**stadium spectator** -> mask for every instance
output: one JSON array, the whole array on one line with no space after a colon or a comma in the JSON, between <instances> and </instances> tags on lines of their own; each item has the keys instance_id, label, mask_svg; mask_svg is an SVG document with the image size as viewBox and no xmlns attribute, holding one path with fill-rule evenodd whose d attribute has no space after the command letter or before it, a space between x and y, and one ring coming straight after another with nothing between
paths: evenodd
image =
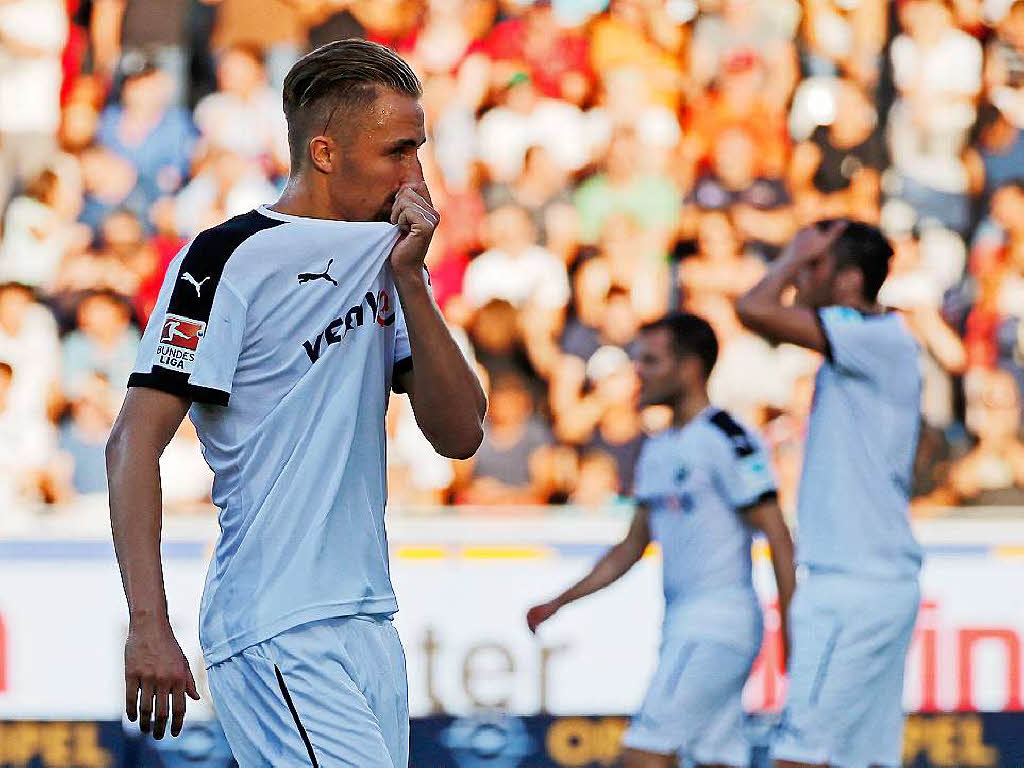
<instances>
[{"instance_id":1,"label":"stadium spectator","mask_svg":"<svg viewBox=\"0 0 1024 768\"><path fill-rule=\"evenodd\" d=\"M882 126L876 109L862 89L851 81L838 79L829 81L807 82L794 97L793 122L814 122L813 126L806 138L794 148L788 181L801 209L819 217L837 217L850 216L870 221L877 217L882 173L888 166Z\"/></svg>"},{"instance_id":2,"label":"stadium spectator","mask_svg":"<svg viewBox=\"0 0 1024 768\"><path fill-rule=\"evenodd\" d=\"M676 112L680 105L680 89L686 85L685 69L679 58L684 41L682 24L667 13L664 7L635 0L612 0L608 12L594 21L590 31L590 63L599 81L605 85L612 74L626 70L641 74L650 101Z\"/></svg>"},{"instance_id":3,"label":"stadium spectator","mask_svg":"<svg viewBox=\"0 0 1024 768\"><path fill-rule=\"evenodd\" d=\"M2 57L0 84L0 209L4 208L15 185L34 178L44 169L56 147L55 136L60 120L59 96L62 76L60 56L67 37L68 25L64 3L59 0L11 0L0 4L0 53Z\"/></svg>"},{"instance_id":4,"label":"stadium spectator","mask_svg":"<svg viewBox=\"0 0 1024 768\"><path fill-rule=\"evenodd\" d=\"M619 468L613 456L599 450L586 452L580 459L577 481L570 497L570 503L593 509L605 508L619 498Z\"/></svg>"},{"instance_id":5,"label":"stadium spectator","mask_svg":"<svg viewBox=\"0 0 1024 768\"><path fill-rule=\"evenodd\" d=\"M130 162L137 175L135 192L129 205L141 217L161 195L176 192L187 178L195 130L186 112L172 102L173 79L170 74L159 68L151 61L141 60L125 75L119 104L108 106L101 116L96 139L100 145Z\"/></svg>"},{"instance_id":6,"label":"stadium spectator","mask_svg":"<svg viewBox=\"0 0 1024 768\"><path fill-rule=\"evenodd\" d=\"M645 230L650 229L667 241L668 234L678 222L681 200L680 194L672 180L664 176L640 171L640 145L634 129L624 127L617 130L611 139L602 170L583 181L573 197L580 217L580 229L582 242L593 243L597 239L608 217L615 213L624 213L633 217Z\"/></svg>"},{"instance_id":7,"label":"stadium spectator","mask_svg":"<svg viewBox=\"0 0 1024 768\"><path fill-rule=\"evenodd\" d=\"M238 44L221 52L217 66L218 91L206 96L198 102L194 111L194 121L200 133L202 149L237 153L253 164L263 167L269 177L286 175L289 164L286 126L278 95L268 86L262 52L250 45Z\"/></svg>"},{"instance_id":8,"label":"stadium spectator","mask_svg":"<svg viewBox=\"0 0 1024 768\"><path fill-rule=\"evenodd\" d=\"M59 480L59 469L55 457L56 442L54 432L49 423L18 407L13 392L15 375L12 365L0 361L0 506L7 514L0 515L0 528L6 528L10 513L26 507L35 507L47 500L64 502L67 495L59 492L63 487Z\"/></svg>"},{"instance_id":9,"label":"stadium spectator","mask_svg":"<svg viewBox=\"0 0 1024 768\"><path fill-rule=\"evenodd\" d=\"M8 207L3 222L4 237L0 243L0 272L6 279L15 280L38 289L51 287L57 277L61 263L67 252L74 246L82 247L92 238L88 228L74 226L62 217L59 209L60 179L56 172L46 168L26 188L24 194L14 199Z\"/></svg>"},{"instance_id":10,"label":"stadium spectator","mask_svg":"<svg viewBox=\"0 0 1024 768\"><path fill-rule=\"evenodd\" d=\"M550 252L537 243L537 233L526 209L514 204L506 204L489 213L483 223L483 240L489 247L468 265L463 280L463 293L471 306L477 309L493 299L502 299L519 309L557 310L565 306L569 298L569 287L564 264Z\"/></svg>"},{"instance_id":11,"label":"stadium spectator","mask_svg":"<svg viewBox=\"0 0 1024 768\"><path fill-rule=\"evenodd\" d=\"M552 99L559 99L581 107L589 92L593 78L588 59L589 47L587 38L578 31L561 27L549 0L541 0L532 4L520 15L505 19L497 24L468 50L471 55L480 53L496 64L495 72L501 72L501 63L511 67L525 66L528 74L540 95ZM432 10L437 3L431 3Z\"/></svg>"},{"instance_id":12,"label":"stadium spectator","mask_svg":"<svg viewBox=\"0 0 1024 768\"><path fill-rule=\"evenodd\" d=\"M176 197L175 212L175 228L182 237L190 238L212 225L253 209L276 194L276 190L263 173L242 155L231 150L217 148L209 151L200 169Z\"/></svg>"},{"instance_id":13,"label":"stadium spectator","mask_svg":"<svg viewBox=\"0 0 1024 768\"><path fill-rule=\"evenodd\" d=\"M103 494L107 488L104 449L110 429L113 425L120 399L112 388L106 376L97 370L88 372L82 375L70 401L69 414L60 428L59 447L70 459L73 470L70 484L76 494Z\"/></svg>"},{"instance_id":14,"label":"stadium spectator","mask_svg":"<svg viewBox=\"0 0 1024 768\"><path fill-rule=\"evenodd\" d=\"M633 470L643 441L643 432L640 417L635 408L638 381L629 356L620 347L608 346L598 350L587 360L584 384L585 394L581 394L570 404L561 404L556 412L555 431L560 441L583 448L587 452L597 451L610 456L615 462L618 480L616 488L626 495L632 487Z\"/></svg>"},{"instance_id":15,"label":"stadium spectator","mask_svg":"<svg viewBox=\"0 0 1024 768\"><path fill-rule=\"evenodd\" d=\"M44 305L38 303L31 287L20 283L9 282L0 284L0 359L14 368L6 401L9 407L24 414L28 418L45 419L48 409L57 397L60 353L56 322Z\"/></svg>"},{"instance_id":16,"label":"stadium spectator","mask_svg":"<svg viewBox=\"0 0 1024 768\"><path fill-rule=\"evenodd\" d=\"M483 443L472 460L472 479L461 494L461 501L472 504L535 504L547 502L550 489L545 484L544 450L554 443L551 433L535 413L534 397L524 376L512 369L492 374L489 398L488 422Z\"/></svg>"},{"instance_id":17,"label":"stadium spectator","mask_svg":"<svg viewBox=\"0 0 1024 768\"><path fill-rule=\"evenodd\" d=\"M698 228L697 253L681 262L679 269L679 278L681 285L687 293L694 294L710 293L736 297L750 288L760 279L764 271L763 261L751 254L741 252L741 244L727 214L720 211L710 211L700 216Z\"/></svg>"},{"instance_id":18,"label":"stadium spectator","mask_svg":"<svg viewBox=\"0 0 1024 768\"><path fill-rule=\"evenodd\" d=\"M1024 442L1020 438L1021 414L1020 390L1014 377L1007 372L979 370L968 375L966 390L967 401L966 424L978 443L962 458L954 462L949 471L948 483L937 491L933 500L947 504L1024 504Z\"/></svg>"},{"instance_id":19,"label":"stadium spectator","mask_svg":"<svg viewBox=\"0 0 1024 768\"><path fill-rule=\"evenodd\" d=\"M533 145L525 151L522 171L510 182L501 182L489 185L484 190L484 198L488 209L493 210L507 203L519 205L529 213L536 232L540 233L540 240L543 244L547 239L547 214L550 208L558 204L571 202L568 187L568 172L555 162L549 150L541 145Z\"/></svg>"},{"instance_id":20,"label":"stadium spectator","mask_svg":"<svg viewBox=\"0 0 1024 768\"><path fill-rule=\"evenodd\" d=\"M492 179L498 182L508 182L521 173L527 149L533 145L543 145L566 171L576 171L583 167L590 157L587 115L572 103L541 96L526 72L514 72L499 90L497 106L490 109L480 118L476 131L477 155L487 168Z\"/></svg>"},{"instance_id":21,"label":"stadium spectator","mask_svg":"<svg viewBox=\"0 0 1024 768\"><path fill-rule=\"evenodd\" d=\"M134 363L140 337L131 324L131 310L125 298L109 291L95 290L80 298L76 313L76 328L63 339L62 361L64 392L73 397L78 396L94 375L98 374L118 392L125 388Z\"/></svg>"},{"instance_id":22,"label":"stadium spectator","mask_svg":"<svg viewBox=\"0 0 1024 768\"><path fill-rule=\"evenodd\" d=\"M982 87L982 48L975 38L955 27L952 8L942 0L909 0L900 7L900 20L906 32L896 37L891 46L891 57L895 82L900 95L889 115L890 154L900 179L900 196L911 204L922 217L932 217L958 232L966 232L969 224L969 182L964 156L970 129L976 118L975 101Z\"/></svg>"},{"instance_id":23,"label":"stadium spectator","mask_svg":"<svg viewBox=\"0 0 1024 768\"><path fill-rule=\"evenodd\" d=\"M142 59L151 57L158 66L170 75L170 99L177 104L182 103L187 77L185 52L188 17L191 5L187 0L95 0L83 7L91 10L89 22L94 69L109 82L119 75L126 78L137 68Z\"/></svg>"},{"instance_id":24,"label":"stadium spectator","mask_svg":"<svg viewBox=\"0 0 1024 768\"><path fill-rule=\"evenodd\" d=\"M214 6L214 13L208 51L192 51L193 61L198 53L217 54L239 45L256 47L265 54L267 74L275 93L279 93L288 69L302 53L302 48L306 44L309 7L286 0L219 0ZM202 87L214 88L213 77L208 82L198 83Z\"/></svg>"}]
</instances>

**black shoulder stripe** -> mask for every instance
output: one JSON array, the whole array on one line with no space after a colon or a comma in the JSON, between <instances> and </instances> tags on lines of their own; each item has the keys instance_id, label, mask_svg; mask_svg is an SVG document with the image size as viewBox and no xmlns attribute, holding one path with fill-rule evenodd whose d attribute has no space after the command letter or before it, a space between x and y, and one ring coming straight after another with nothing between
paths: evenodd
<instances>
[{"instance_id":1,"label":"black shoulder stripe","mask_svg":"<svg viewBox=\"0 0 1024 768\"><path fill-rule=\"evenodd\" d=\"M815 320L821 332L825 342L825 348L823 352L826 359L830 363L834 362L833 350L826 326L825 325L821 314L822 310L818 309L814 313Z\"/></svg>"},{"instance_id":2,"label":"black shoulder stripe","mask_svg":"<svg viewBox=\"0 0 1024 768\"><path fill-rule=\"evenodd\" d=\"M247 239L260 231L281 225L285 222L268 218L255 211L250 211L199 234L191 244L180 265L167 311L199 322L208 322L215 294L227 261L237 248Z\"/></svg>"},{"instance_id":3,"label":"black shoulder stripe","mask_svg":"<svg viewBox=\"0 0 1024 768\"><path fill-rule=\"evenodd\" d=\"M716 410L710 419L711 423L720 429L728 438L732 444L735 455L740 458L753 454L755 450L752 442L743 428L724 410Z\"/></svg>"}]
</instances>

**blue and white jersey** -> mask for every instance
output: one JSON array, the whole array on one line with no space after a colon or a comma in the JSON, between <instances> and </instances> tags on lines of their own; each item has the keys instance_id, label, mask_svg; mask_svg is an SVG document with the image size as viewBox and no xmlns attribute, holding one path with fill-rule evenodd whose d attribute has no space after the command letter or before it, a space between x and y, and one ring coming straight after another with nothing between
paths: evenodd
<instances>
[{"instance_id":1,"label":"blue and white jersey","mask_svg":"<svg viewBox=\"0 0 1024 768\"><path fill-rule=\"evenodd\" d=\"M284 215L263 207L199 234L172 262L143 338L130 386L159 389L192 399L191 415L214 475L213 501L219 508L220 534L208 574L201 607L200 639L208 666L299 624L335 616L392 613L398 609L390 579L384 515L387 494L385 468L385 412L396 366L411 365L410 345L388 259L400 231L390 223L329 221Z\"/></svg>"},{"instance_id":2,"label":"blue and white jersey","mask_svg":"<svg viewBox=\"0 0 1024 768\"><path fill-rule=\"evenodd\" d=\"M652 537L661 545L663 564L663 583L667 618L676 606L722 590L743 590L753 594L751 553L752 531L742 516L743 510L775 495L776 487L764 444L752 431L739 425L727 412L710 406L681 428L671 428L647 439L637 462L634 497L647 510Z\"/></svg>"},{"instance_id":3,"label":"blue and white jersey","mask_svg":"<svg viewBox=\"0 0 1024 768\"><path fill-rule=\"evenodd\" d=\"M916 578L923 554L910 529L908 507L919 427L921 386L917 344L897 314L864 315L848 307L829 307L817 314L828 343L826 360L818 371L798 498L797 560L808 567L880 578Z\"/></svg>"}]
</instances>

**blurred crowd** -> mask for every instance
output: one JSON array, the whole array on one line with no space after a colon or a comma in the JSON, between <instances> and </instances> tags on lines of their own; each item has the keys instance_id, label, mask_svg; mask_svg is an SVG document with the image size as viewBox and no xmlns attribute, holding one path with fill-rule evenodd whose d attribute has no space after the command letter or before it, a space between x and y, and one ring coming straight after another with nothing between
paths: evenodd
<instances>
[{"instance_id":1,"label":"blurred crowd","mask_svg":"<svg viewBox=\"0 0 1024 768\"><path fill-rule=\"evenodd\" d=\"M846 216L881 225L897 252L880 300L902 312L919 340L925 385L915 507L1024 502L1021 402L1024 362L1024 0L141 0L0 0L0 507L46 508L105 491L103 448L167 263L196 232L276 198L289 167L279 88L289 67L305 51L331 40L358 35L389 45L409 61L421 77L430 140L420 152L432 196L443 217L427 258L436 300L488 385L490 408L485 441L475 459L458 463L436 456L416 429L406 398L394 398L388 416L392 505L405 511L436 504L608 506L628 501L633 465L645 434L665 422L658 409L635 412L637 328L672 308L694 311L713 323L722 349L711 383L712 399L768 435L786 509L792 507L818 358L797 348L767 344L739 326L731 300L757 281L798 227L819 218ZM208 509L210 474L187 420L162 458L164 499L171 510Z\"/></svg>"}]
</instances>

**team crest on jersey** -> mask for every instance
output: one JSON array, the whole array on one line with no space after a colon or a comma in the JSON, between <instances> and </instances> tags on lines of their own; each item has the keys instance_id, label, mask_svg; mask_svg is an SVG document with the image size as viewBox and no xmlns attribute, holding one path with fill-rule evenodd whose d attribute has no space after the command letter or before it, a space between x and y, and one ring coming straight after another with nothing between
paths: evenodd
<instances>
[{"instance_id":1,"label":"team crest on jersey","mask_svg":"<svg viewBox=\"0 0 1024 768\"><path fill-rule=\"evenodd\" d=\"M194 367L196 350L205 332L206 324L189 318L172 314L166 314L162 328L159 341L154 354L153 364L170 370L187 373L191 373Z\"/></svg>"}]
</instances>

